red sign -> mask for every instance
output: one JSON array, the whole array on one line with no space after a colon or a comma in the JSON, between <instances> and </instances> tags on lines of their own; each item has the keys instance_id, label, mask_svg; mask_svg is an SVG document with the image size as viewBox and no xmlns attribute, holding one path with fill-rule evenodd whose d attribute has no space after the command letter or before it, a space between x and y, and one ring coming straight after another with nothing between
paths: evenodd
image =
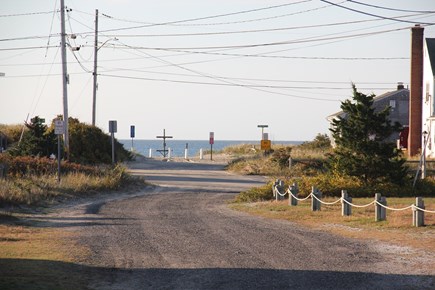
<instances>
[{"instance_id":1,"label":"red sign","mask_svg":"<svg viewBox=\"0 0 435 290\"><path fill-rule=\"evenodd\" d=\"M210 132L209 144L212 145L214 144L214 132Z\"/></svg>"}]
</instances>

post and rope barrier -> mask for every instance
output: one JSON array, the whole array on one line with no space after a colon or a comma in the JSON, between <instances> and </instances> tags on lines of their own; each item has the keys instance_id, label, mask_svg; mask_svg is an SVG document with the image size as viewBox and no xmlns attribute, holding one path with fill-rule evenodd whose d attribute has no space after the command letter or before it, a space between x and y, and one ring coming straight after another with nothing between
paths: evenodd
<instances>
[{"instance_id":1,"label":"post and rope barrier","mask_svg":"<svg viewBox=\"0 0 435 290\"><path fill-rule=\"evenodd\" d=\"M288 193L289 199L289 205L297 207L298 201L304 201L311 198L311 207L312 211L319 211L321 208L320 204L329 205L334 205L341 202L342 206L342 216L351 216L351 207L364 208L374 205L375 207L375 221L381 221L386 220L386 210L397 211L403 211L411 209L413 212L413 226L419 227L424 225L424 213L435 213L435 210L429 210L425 209L423 198L418 196L416 199L416 203L403 208L394 208L387 205L386 197L378 193L375 194L375 198L372 202L363 205L359 205L352 203L352 197L349 196L346 190L342 190L342 196L338 199L332 202L328 202L322 201L322 192L313 186L310 194L303 198L298 198L299 189L297 183L293 183L283 194L282 192L284 187L283 182L279 179L277 179L272 186L273 196L278 200L282 200Z\"/></svg>"}]
</instances>

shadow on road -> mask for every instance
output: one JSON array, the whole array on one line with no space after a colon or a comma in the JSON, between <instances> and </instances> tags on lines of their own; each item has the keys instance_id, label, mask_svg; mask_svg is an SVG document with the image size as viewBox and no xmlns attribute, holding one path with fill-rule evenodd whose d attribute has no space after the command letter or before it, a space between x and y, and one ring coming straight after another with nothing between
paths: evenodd
<instances>
[{"instance_id":1,"label":"shadow on road","mask_svg":"<svg viewBox=\"0 0 435 290\"><path fill-rule=\"evenodd\" d=\"M380 274L364 272L348 272L326 271L258 269L234 268L171 269L125 269L92 267L71 263L40 260L0 259L0 289L396 289L416 289L415 285L427 285L417 289L435 289L434 276L414 275L402 275Z\"/></svg>"}]
</instances>

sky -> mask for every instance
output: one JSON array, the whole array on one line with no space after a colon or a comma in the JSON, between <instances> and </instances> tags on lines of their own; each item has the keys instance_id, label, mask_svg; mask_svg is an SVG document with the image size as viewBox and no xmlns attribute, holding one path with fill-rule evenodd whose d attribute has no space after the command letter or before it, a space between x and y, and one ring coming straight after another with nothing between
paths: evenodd
<instances>
[{"instance_id":1,"label":"sky","mask_svg":"<svg viewBox=\"0 0 435 290\"><path fill-rule=\"evenodd\" d=\"M396 89L398 81L408 87L410 78L410 28L418 23L425 27L425 37L435 37L435 0L361 0L355 1L333 0L290 0L284 1L234 0L230 1L202 0L169 1L129 0L65 0L66 14L68 89L68 115L90 124L92 120L92 107L95 15L98 8L98 42L96 125L107 133L109 120L116 120L118 125L117 139L130 138L130 125L136 125L136 139L154 139L166 129L166 134L180 140L207 140L210 132L214 132L216 140L257 140L261 138L261 130L257 125L269 125L265 130L272 141L305 141L314 139L316 135L328 133L328 124L326 117L339 111L341 102L352 97L351 83L364 93L378 95ZM6 75L0 78L0 124L21 124L35 115L50 121L63 112L62 72L60 42L60 0L33 1L29 0L2 0L0 7L0 72Z\"/></svg>"}]
</instances>

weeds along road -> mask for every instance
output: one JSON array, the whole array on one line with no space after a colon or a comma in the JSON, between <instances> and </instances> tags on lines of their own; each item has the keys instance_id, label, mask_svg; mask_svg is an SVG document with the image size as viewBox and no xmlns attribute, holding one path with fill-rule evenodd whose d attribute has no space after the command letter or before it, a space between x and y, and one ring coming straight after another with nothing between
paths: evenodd
<instances>
[{"instance_id":1,"label":"weeds along road","mask_svg":"<svg viewBox=\"0 0 435 290\"><path fill-rule=\"evenodd\" d=\"M371 243L356 241L306 229L289 222L264 219L230 210L225 203L241 190L265 183L261 177L231 175L223 170L223 165L215 164L176 162L165 162L148 159L131 164L132 174L145 176L148 181L159 185L147 193L133 197L113 201L101 202L88 205L81 216L91 222L79 225L75 228L80 234L82 243L91 249L92 256L84 263L88 269L90 288L95 289L434 289L433 275L421 273L400 257L392 259Z\"/></svg>"}]
</instances>

